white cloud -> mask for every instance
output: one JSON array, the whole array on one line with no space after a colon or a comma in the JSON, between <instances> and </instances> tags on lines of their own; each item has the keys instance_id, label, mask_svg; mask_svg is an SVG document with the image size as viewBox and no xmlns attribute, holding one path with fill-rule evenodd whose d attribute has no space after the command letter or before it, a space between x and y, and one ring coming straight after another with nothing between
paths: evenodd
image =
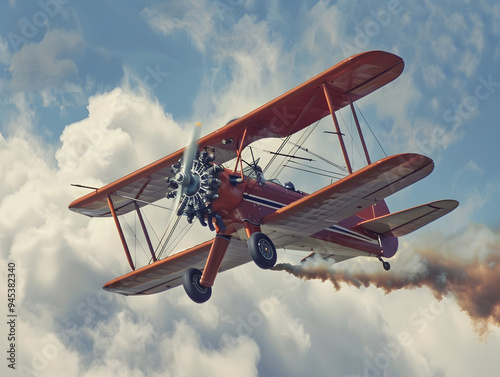
<instances>
[{"instance_id":1,"label":"white cloud","mask_svg":"<svg viewBox=\"0 0 500 377\"><path fill-rule=\"evenodd\" d=\"M256 304L259 309L268 319L269 336L273 341L274 345L280 350L281 354L286 355L287 358L292 359L306 355L309 351L311 347L311 335L306 329L304 323L304 318L299 317L293 313L293 309L288 306L288 304L272 296L260 299Z\"/></svg>"},{"instance_id":2,"label":"white cloud","mask_svg":"<svg viewBox=\"0 0 500 377\"><path fill-rule=\"evenodd\" d=\"M208 4L204 1L189 0L191 1L173 2L162 7L151 8L147 7L141 12L141 16L144 17L151 27L158 32L168 36L181 32L185 32L192 40L197 49L204 53L206 46L206 41L211 37L214 32L214 18L215 14L207 9ZM216 2L214 6L218 11L219 16L224 18L224 13L232 7L225 3L221 2Z\"/></svg>"},{"instance_id":3,"label":"white cloud","mask_svg":"<svg viewBox=\"0 0 500 377\"><path fill-rule=\"evenodd\" d=\"M484 210L485 206L495 198L499 190L499 188L490 182L488 182L482 187L471 187L466 190L465 199L461 202L460 207L456 209L456 214L451 222L451 231L456 232L468 226L471 220L480 214ZM471 178L466 172L461 179L462 182L457 184L461 187L460 191L464 192L463 185L463 181ZM460 190L456 187L454 187L456 191Z\"/></svg>"},{"instance_id":4,"label":"white cloud","mask_svg":"<svg viewBox=\"0 0 500 377\"><path fill-rule=\"evenodd\" d=\"M202 116L209 119L209 127L214 130L235 117L243 115L283 92L283 75L280 69L283 57L281 40L278 35L275 39L270 34L270 30L265 22L258 22L254 17L245 15L233 25L230 33L226 33L215 38L212 46L214 57L222 69L216 69L206 72L194 103L194 111L193 118ZM287 66L291 69L291 61L287 59ZM217 85L221 80L225 84Z\"/></svg>"},{"instance_id":5,"label":"white cloud","mask_svg":"<svg viewBox=\"0 0 500 377\"><path fill-rule=\"evenodd\" d=\"M447 29L455 34L459 34L463 32L467 27L467 25L463 14L460 13L456 11L446 16L444 20L444 25Z\"/></svg>"},{"instance_id":6,"label":"white cloud","mask_svg":"<svg viewBox=\"0 0 500 377\"><path fill-rule=\"evenodd\" d=\"M12 57L9 51L8 42L1 37L0 38L0 64L9 65Z\"/></svg>"},{"instance_id":7,"label":"white cloud","mask_svg":"<svg viewBox=\"0 0 500 377\"><path fill-rule=\"evenodd\" d=\"M18 373L22 376L60 376L65 375L76 376L79 371L79 357L77 353L65 347L61 342L57 333L53 332L47 330L47 326L39 321L29 322L21 320L18 323L19 339L18 346L20 347L17 353L18 357L16 367Z\"/></svg>"},{"instance_id":8,"label":"white cloud","mask_svg":"<svg viewBox=\"0 0 500 377\"><path fill-rule=\"evenodd\" d=\"M92 180L91 185L96 181L109 182L181 148L185 142L181 129L173 120L170 114L166 114L158 102L150 99L144 94L135 94L129 89L116 88L110 92L96 95L89 99L88 112L88 117L67 127L61 135L62 146L56 156L61 173L72 179L81 179Z\"/></svg>"},{"instance_id":9,"label":"white cloud","mask_svg":"<svg viewBox=\"0 0 500 377\"><path fill-rule=\"evenodd\" d=\"M31 43L23 45L20 51L13 55L12 59L12 63L9 69L12 76L10 84L12 92L16 93L18 92L43 89L47 87L59 85L65 80L69 80L77 75L79 71L73 59L68 57L76 57L84 51L85 44L81 36L74 33L57 30L53 30L47 32L42 41L38 43Z\"/></svg>"},{"instance_id":10,"label":"white cloud","mask_svg":"<svg viewBox=\"0 0 500 377\"><path fill-rule=\"evenodd\" d=\"M455 45L451 36L442 34L437 37L431 41L431 46L435 55L437 56L441 63L449 61L452 56L454 56L457 50Z\"/></svg>"},{"instance_id":11,"label":"white cloud","mask_svg":"<svg viewBox=\"0 0 500 377\"><path fill-rule=\"evenodd\" d=\"M463 54L461 62L459 62L457 70L459 72L461 72L469 79L473 77L477 71L478 66L480 62L480 56L476 53L478 52L468 51Z\"/></svg>"},{"instance_id":12,"label":"white cloud","mask_svg":"<svg viewBox=\"0 0 500 377\"><path fill-rule=\"evenodd\" d=\"M17 301L23 309L24 326L29 330L33 327L41 332L54 331L59 326L54 319L61 318L81 324L87 317L110 315L119 303L118 298L100 312L92 309L92 302L107 301L98 294L101 284L111 277L109 271L116 275L120 274L123 266L119 261L123 261L113 224L108 221L90 220L70 212L66 207L80 193L68 184L75 182L107 182L112 178L141 166L176 149L183 138L177 127L158 104L126 88L104 93L89 102L89 117L82 129L79 122L67 127L61 148L55 154L52 147L43 145L31 132L32 115L22 100L18 104L18 112L9 121L18 128L10 127L12 134L6 138L0 135L0 173L4 179L0 191L0 246L2 261L11 260L16 261L19 280ZM64 364L58 360L49 362L43 373L59 370ZM36 342L27 342L21 352L28 356L37 349ZM86 145L85 156L71 154L79 141ZM105 138L107 132L123 135L125 140L133 140L135 144L120 142L120 138ZM100 131L99 125L103 125L100 143L88 137L94 131ZM107 153L109 171L101 172L103 153ZM129 161L119 158L136 151L135 158ZM53 163L54 158L58 159L59 167ZM26 363L31 366L29 358Z\"/></svg>"},{"instance_id":13,"label":"white cloud","mask_svg":"<svg viewBox=\"0 0 500 377\"><path fill-rule=\"evenodd\" d=\"M302 42L303 48L310 54L317 54L323 52L325 45L338 46L342 41L342 37L338 26L342 24L342 20L341 13L336 6L331 6L323 1L318 1L311 9L305 13L305 22L310 22L310 27L306 29L302 37ZM341 58L346 58L346 56L340 57Z\"/></svg>"},{"instance_id":14,"label":"white cloud","mask_svg":"<svg viewBox=\"0 0 500 377\"><path fill-rule=\"evenodd\" d=\"M500 4L496 3L491 9L492 21L491 25L493 30L496 34L500 34Z\"/></svg>"},{"instance_id":15,"label":"white cloud","mask_svg":"<svg viewBox=\"0 0 500 377\"><path fill-rule=\"evenodd\" d=\"M471 159L471 160L468 161L464 168L468 171L473 172L477 174L482 175L485 173L484 169L483 169L477 165L477 163Z\"/></svg>"},{"instance_id":16,"label":"white cloud","mask_svg":"<svg viewBox=\"0 0 500 377\"><path fill-rule=\"evenodd\" d=\"M426 83L429 87L435 88L440 86L445 82L446 78L446 77L443 71L439 66L440 65L433 64L429 64L429 65L425 67L423 76Z\"/></svg>"},{"instance_id":17,"label":"white cloud","mask_svg":"<svg viewBox=\"0 0 500 377\"><path fill-rule=\"evenodd\" d=\"M182 321L176 324L174 335L163 340L160 347L167 360L174 361L169 368L173 376L182 375L186 377L204 375L210 376L229 375L237 375L249 377L258 375L257 368L257 364L260 358L259 346L252 339L244 337L229 338L229 337L224 338L223 345L219 350L204 347L198 333L193 328Z\"/></svg>"}]
</instances>

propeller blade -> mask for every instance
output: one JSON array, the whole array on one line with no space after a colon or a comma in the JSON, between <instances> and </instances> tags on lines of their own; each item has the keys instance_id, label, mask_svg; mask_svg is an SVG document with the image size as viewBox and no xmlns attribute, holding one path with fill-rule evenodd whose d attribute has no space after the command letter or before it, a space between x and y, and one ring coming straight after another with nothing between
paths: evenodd
<instances>
[{"instance_id":1,"label":"propeller blade","mask_svg":"<svg viewBox=\"0 0 500 377\"><path fill-rule=\"evenodd\" d=\"M192 129L191 134L188 140L188 144L184 150L183 159L183 165L182 172L188 181L185 183L189 183L189 178L191 174L191 170L193 165L193 161L195 157L198 148L197 141L200 137L201 133L201 123L197 122Z\"/></svg>"},{"instance_id":2,"label":"propeller blade","mask_svg":"<svg viewBox=\"0 0 500 377\"><path fill-rule=\"evenodd\" d=\"M197 149L198 148L197 141L200 137L201 131L201 123L196 122L192 130L188 140L188 143L184 151L183 155L181 171L183 175L183 182L179 186L177 190L174 203L172 207L172 211L169 220L167 224L167 229L170 228L174 220L178 217L177 213L183 196L192 178L191 170L193 165L193 161L196 155Z\"/></svg>"}]
</instances>

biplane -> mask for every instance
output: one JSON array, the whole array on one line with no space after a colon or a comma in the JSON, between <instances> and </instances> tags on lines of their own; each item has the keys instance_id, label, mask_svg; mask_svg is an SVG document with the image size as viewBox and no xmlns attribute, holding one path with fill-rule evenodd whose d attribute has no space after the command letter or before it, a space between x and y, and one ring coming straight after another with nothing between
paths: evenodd
<instances>
[{"instance_id":1,"label":"biplane","mask_svg":"<svg viewBox=\"0 0 500 377\"><path fill-rule=\"evenodd\" d=\"M395 79L403 72L404 61L396 55L381 51L371 51L352 56L255 110L200 138L200 124L195 125L186 147L72 202L69 207L72 211L92 217L112 217L132 271L105 284L105 290L126 295L146 295L168 290L182 284L188 296L196 303L206 302L211 296L213 284L218 273L252 261L262 269L271 269L277 261L277 249L306 251L304 261L317 256L339 262L358 256L378 257L386 271L391 265L385 260L395 255L398 247L398 237L404 236L450 212L459 205L456 200L440 200L391 214L384 198L428 176L435 166L431 158L415 153L397 154L372 163L353 103ZM266 138L286 138L331 115L335 129L331 131L338 140L345 163L346 175L310 195L298 190L290 182L284 185L264 178L263 171L256 161L245 162L241 154L256 141ZM215 233L213 239L164 258L159 258L149 236L141 208L166 197L173 201L170 225L185 217L189 223L197 221ZM135 211L152 257L147 265L136 269L120 221L120 216ZM355 171L352 167L336 112L345 107L351 109L367 165ZM230 161L232 169L225 167Z\"/></svg>"}]
</instances>

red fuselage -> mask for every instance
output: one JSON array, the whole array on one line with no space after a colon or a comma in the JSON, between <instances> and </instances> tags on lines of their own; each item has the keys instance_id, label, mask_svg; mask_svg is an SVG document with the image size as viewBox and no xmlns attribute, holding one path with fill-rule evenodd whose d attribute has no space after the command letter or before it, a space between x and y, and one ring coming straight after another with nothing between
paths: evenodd
<instances>
[{"instance_id":1,"label":"red fuselage","mask_svg":"<svg viewBox=\"0 0 500 377\"><path fill-rule=\"evenodd\" d=\"M227 169L220 174L221 185L219 191L219 198L212 203L212 210L220 214L227 229L223 233L228 235L239 231L245 227L245 223L261 227L264 218L277 210L290 204L308 195L304 192L288 189L277 183L270 181L252 179L245 176L243 182L237 183L235 178L242 178L239 174L235 176L231 170ZM391 257L397 250L397 239L392 237L379 240L379 235L357 226L360 222L390 213L386 204L383 200L374 205L364 209L356 214L341 221L311 236L304 245L293 245L286 248L325 254L354 256L370 254L374 256L382 256ZM284 246L277 243L277 247Z\"/></svg>"}]
</instances>

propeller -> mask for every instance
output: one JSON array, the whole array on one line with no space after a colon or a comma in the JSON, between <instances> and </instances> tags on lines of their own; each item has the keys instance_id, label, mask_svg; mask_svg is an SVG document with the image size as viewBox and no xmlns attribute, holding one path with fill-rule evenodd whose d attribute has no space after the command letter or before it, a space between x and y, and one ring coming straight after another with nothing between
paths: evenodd
<instances>
[{"instance_id":1,"label":"propeller","mask_svg":"<svg viewBox=\"0 0 500 377\"><path fill-rule=\"evenodd\" d=\"M197 141L201 133L201 123L195 123L188 140L187 146L184 151L183 156L178 162L171 167L171 171L174 175L173 179L168 176L165 180L172 190L167 193L167 198L175 198L172 213L167 226L168 229L176 217L186 215L189 223L191 223L196 216L202 225L206 226L205 218L212 213L210 206L211 202L218 197L217 193L221 182L218 178L218 174L224 169L213 163L214 156L205 150L199 153Z\"/></svg>"}]
</instances>

